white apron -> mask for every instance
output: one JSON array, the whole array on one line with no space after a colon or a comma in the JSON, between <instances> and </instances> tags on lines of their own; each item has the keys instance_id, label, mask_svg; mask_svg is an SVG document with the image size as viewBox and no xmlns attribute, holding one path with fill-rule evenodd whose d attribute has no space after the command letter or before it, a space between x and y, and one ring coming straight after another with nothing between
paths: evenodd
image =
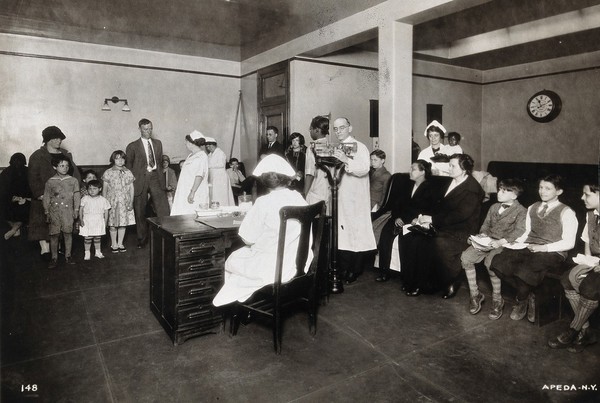
<instances>
[{"instance_id":1,"label":"white apron","mask_svg":"<svg viewBox=\"0 0 600 403\"><path fill-rule=\"evenodd\" d=\"M356 252L375 250L376 246L371 219L369 171L370 167L370 155L366 146L350 136L343 143L357 142L357 151L353 158L348 161L346 171L341 180L338 193L338 249Z\"/></svg>"},{"instance_id":2,"label":"white apron","mask_svg":"<svg viewBox=\"0 0 600 403\"><path fill-rule=\"evenodd\" d=\"M183 164L174 197L170 215L172 216L176 215L193 214L198 209L200 204L209 204L209 192L207 176L208 176L208 159L205 151L199 151L188 156ZM196 192L194 196L194 202L190 204L187 199L195 180L196 176L202 176L203 180Z\"/></svg>"},{"instance_id":3,"label":"white apron","mask_svg":"<svg viewBox=\"0 0 600 403\"><path fill-rule=\"evenodd\" d=\"M216 307L238 301L242 302L246 300L257 290L266 285L274 283L279 229L280 225L279 210L284 206L307 206L306 202L298 192L287 189L278 189L258 198L246 215L239 229L239 235L248 244L232 253L225 262L225 268L224 285L212 301ZM289 281L296 273L295 261L300 231L300 224L296 221L288 221L282 274L282 282ZM307 261L305 272L312 259L311 254Z\"/></svg>"},{"instance_id":4,"label":"white apron","mask_svg":"<svg viewBox=\"0 0 600 403\"><path fill-rule=\"evenodd\" d=\"M221 206L231 206L235 205L234 199L229 178L226 171L226 155L221 149L217 148L208 156L209 176L209 182L212 188L211 202L219 202Z\"/></svg>"}]
</instances>

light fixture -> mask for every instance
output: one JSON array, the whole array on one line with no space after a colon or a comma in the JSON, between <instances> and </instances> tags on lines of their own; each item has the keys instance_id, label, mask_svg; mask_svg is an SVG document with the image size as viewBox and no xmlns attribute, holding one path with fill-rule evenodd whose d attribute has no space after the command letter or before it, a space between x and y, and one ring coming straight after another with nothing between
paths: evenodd
<instances>
[{"instance_id":1,"label":"light fixture","mask_svg":"<svg viewBox=\"0 0 600 403\"><path fill-rule=\"evenodd\" d=\"M103 106L101 110L104 111L111 111L111 109L108 103L110 101L115 104L119 102L124 102L124 105L122 109L123 112L130 112L131 110L129 106L128 107L128 103L127 99L121 99L116 96L111 97L113 98L105 98Z\"/></svg>"}]
</instances>

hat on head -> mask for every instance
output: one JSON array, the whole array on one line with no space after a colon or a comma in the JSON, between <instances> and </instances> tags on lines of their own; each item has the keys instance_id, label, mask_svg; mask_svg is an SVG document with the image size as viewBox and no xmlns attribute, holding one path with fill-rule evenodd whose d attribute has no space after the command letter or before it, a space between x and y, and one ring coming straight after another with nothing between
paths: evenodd
<instances>
[{"instance_id":1,"label":"hat on head","mask_svg":"<svg viewBox=\"0 0 600 403\"><path fill-rule=\"evenodd\" d=\"M170 163L170 157L169 159L168 155L163 154L162 159L164 161L166 161Z\"/></svg>"},{"instance_id":2,"label":"hat on head","mask_svg":"<svg viewBox=\"0 0 600 403\"><path fill-rule=\"evenodd\" d=\"M296 172L286 160L279 156L274 154L270 154L261 160L256 167L253 172L253 176L259 176L264 173L269 172L273 172L281 174L292 177L295 176Z\"/></svg>"},{"instance_id":3,"label":"hat on head","mask_svg":"<svg viewBox=\"0 0 600 403\"><path fill-rule=\"evenodd\" d=\"M424 132L424 136L427 137L427 132L430 127L435 126L441 129L445 135L447 132L447 131L443 125L436 120L433 120L426 128Z\"/></svg>"},{"instance_id":4,"label":"hat on head","mask_svg":"<svg viewBox=\"0 0 600 403\"><path fill-rule=\"evenodd\" d=\"M46 143L51 140L54 139L59 139L64 140L66 137L63 133L58 127L54 126L50 126L45 128L42 132L43 142Z\"/></svg>"},{"instance_id":5,"label":"hat on head","mask_svg":"<svg viewBox=\"0 0 600 403\"><path fill-rule=\"evenodd\" d=\"M216 145L217 143L215 139L211 137L206 137L206 144L209 144Z\"/></svg>"},{"instance_id":6,"label":"hat on head","mask_svg":"<svg viewBox=\"0 0 600 403\"><path fill-rule=\"evenodd\" d=\"M200 138L205 138L205 136L200 132L196 130L193 130L189 135L192 140L196 140Z\"/></svg>"}]
</instances>

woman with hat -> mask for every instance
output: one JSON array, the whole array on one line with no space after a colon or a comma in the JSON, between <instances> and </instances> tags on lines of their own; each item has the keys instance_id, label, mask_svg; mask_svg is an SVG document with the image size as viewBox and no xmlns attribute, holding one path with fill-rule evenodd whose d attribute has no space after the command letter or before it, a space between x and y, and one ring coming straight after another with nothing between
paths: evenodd
<instances>
[{"instance_id":1,"label":"woman with hat","mask_svg":"<svg viewBox=\"0 0 600 403\"><path fill-rule=\"evenodd\" d=\"M195 214L195 212L201 205L208 209L209 201L208 174L208 158L205 149L206 139L199 131L195 130L185 137L186 142L186 146L190 153L183 164L174 197L171 211L171 215Z\"/></svg>"},{"instance_id":2,"label":"woman with hat","mask_svg":"<svg viewBox=\"0 0 600 403\"><path fill-rule=\"evenodd\" d=\"M58 127L54 126L49 126L42 131L43 145L30 156L28 167L28 180L32 195L29 219L28 239L39 241L42 255L49 254L49 239L48 226L42 202L46 181L56 173L52 164L53 159L63 155L69 159L70 163L70 168L68 174L74 177L80 182L81 178L79 170L73 160L71 153L61 148L61 143L66 137Z\"/></svg>"},{"instance_id":3,"label":"woman with hat","mask_svg":"<svg viewBox=\"0 0 600 403\"><path fill-rule=\"evenodd\" d=\"M212 304L219 306L231 303L235 301L245 301L257 290L268 284L273 284L275 275L278 239L280 223L279 210L285 206L304 206L309 205L297 191L288 188L296 173L286 160L274 153L263 158L254 170L253 175L258 178L268 190L267 194L258 198L255 203L245 216L239 229L239 235L244 241L246 245L232 253L225 263L224 285L214 299ZM291 221L287 225L285 252L283 259L282 282L291 280L296 272L295 263L296 253L298 246L300 231L300 223ZM309 255L308 265L312 259Z\"/></svg>"}]
</instances>

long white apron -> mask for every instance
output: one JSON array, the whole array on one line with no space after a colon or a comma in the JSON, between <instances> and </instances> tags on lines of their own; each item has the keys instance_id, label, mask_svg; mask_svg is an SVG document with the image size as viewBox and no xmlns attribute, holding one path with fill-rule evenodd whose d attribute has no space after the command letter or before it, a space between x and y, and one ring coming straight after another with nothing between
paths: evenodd
<instances>
[{"instance_id":1,"label":"long white apron","mask_svg":"<svg viewBox=\"0 0 600 403\"><path fill-rule=\"evenodd\" d=\"M211 202L219 202L221 206L231 206L235 205L233 194L229 178L226 171L226 155L220 148L216 148L208 157L209 175L209 182L212 188Z\"/></svg>"},{"instance_id":2,"label":"long white apron","mask_svg":"<svg viewBox=\"0 0 600 403\"><path fill-rule=\"evenodd\" d=\"M215 306L220 306L236 301L244 302L257 290L266 285L274 283L279 228L280 224L279 211L283 206L307 206L306 202L297 191L286 189L278 189L258 198L253 206L246 215L239 229L239 234L247 245L233 252L225 262L225 268L224 285L212 301ZM289 281L296 272L295 261L300 232L300 224L296 221L288 222L282 274L282 282ZM308 257L306 269L312 260L312 256Z\"/></svg>"},{"instance_id":3,"label":"long white apron","mask_svg":"<svg viewBox=\"0 0 600 403\"><path fill-rule=\"evenodd\" d=\"M198 209L200 204L209 204L208 171L208 159L205 151L199 151L188 156L183 164L176 191L174 197L170 215L172 216L176 215L193 214ZM203 180L194 195L194 199L193 203L189 203L187 199L195 180L196 176L202 176Z\"/></svg>"},{"instance_id":4,"label":"long white apron","mask_svg":"<svg viewBox=\"0 0 600 403\"><path fill-rule=\"evenodd\" d=\"M366 146L350 136L343 143L357 142L357 151L353 158L348 161L345 173L340 182L338 194L338 249L356 252L374 250L376 246L371 219L369 172L370 164L370 155Z\"/></svg>"}]
</instances>

